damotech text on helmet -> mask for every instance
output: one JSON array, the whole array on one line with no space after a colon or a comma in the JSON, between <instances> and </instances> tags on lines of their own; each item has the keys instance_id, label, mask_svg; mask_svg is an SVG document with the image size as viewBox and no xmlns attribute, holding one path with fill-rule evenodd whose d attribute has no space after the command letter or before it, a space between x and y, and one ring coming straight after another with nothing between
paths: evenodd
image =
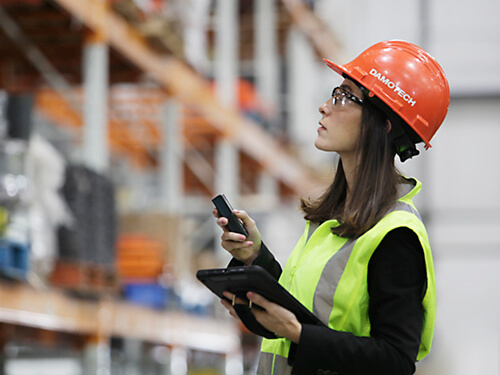
<instances>
[{"instance_id":1,"label":"damotech text on helmet","mask_svg":"<svg viewBox=\"0 0 500 375\"><path fill-rule=\"evenodd\" d=\"M373 67L370 71L370 75L374 76L375 77L381 82L396 93L405 101L410 105L413 107L416 103L416 100L415 100L407 93L403 90L396 84L388 78L383 75L374 68Z\"/></svg>"}]
</instances>

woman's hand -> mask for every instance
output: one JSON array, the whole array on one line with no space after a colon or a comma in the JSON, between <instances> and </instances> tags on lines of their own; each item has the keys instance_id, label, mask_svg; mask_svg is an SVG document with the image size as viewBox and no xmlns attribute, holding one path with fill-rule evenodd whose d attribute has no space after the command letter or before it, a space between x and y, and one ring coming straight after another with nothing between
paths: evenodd
<instances>
[{"instance_id":1,"label":"woman's hand","mask_svg":"<svg viewBox=\"0 0 500 375\"><path fill-rule=\"evenodd\" d=\"M262 243L260 234L253 219L251 219L245 211L237 210L233 210L233 212L237 218L241 220L248 233L247 238L242 234L231 232L227 229L228 219L219 215L217 209L213 209L213 214L217 219L217 224L223 229L223 233L221 237L221 246L227 251L236 259L242 262L246 265L251 265L260 253L261 243Z\"/></svg>"},{"instance_id":2,"label":"woman's hand","mask_svg":"<svg viewBox=\"0 0 500 375\"><path fill-rule=\"evenodd\" d=\"M257 293L251 292L247 292L247 298L253 303L258 305L264 309L252 308L251 310L258 322L268 330L275 333L278 336L286 338L297 344L299 343L302 328L301 324L293 313L285 308L275 303L271 302ZM233 317L238 318L238 316L233 307L231 302L224 299L220 301ZM231 292L224 292L225 297L232 301L234 296ZM237 299L235 303L247 303Z\"/></svg>"}]
</instances>

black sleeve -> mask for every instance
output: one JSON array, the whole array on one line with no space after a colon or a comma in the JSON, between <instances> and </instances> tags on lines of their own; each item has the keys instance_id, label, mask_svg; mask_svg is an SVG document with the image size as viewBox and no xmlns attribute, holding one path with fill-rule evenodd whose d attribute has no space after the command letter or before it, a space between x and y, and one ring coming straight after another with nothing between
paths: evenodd
<instances>
[{"instance_id":1,"label":"black sleeve","mask_svg":"<svg viewBox=\"0 0 500 375\"><path fill-rule=\"evenodd\" d=\"M259 254L252 264L253 265L258 265L262 267L277 280L281 276L282 269L279 263L272 254L264 243L262 241L261 249ZM244 265L244 263L233 258L228 265L228 267L235 267L240 266L240 267Z\"/></svg>"},{"instance_id":2,"label":"black sleeve","mask_svg":"<svg viewBox=\"0 0 500 375\"><path fill-rule=\"evenodd\" d=\"M333 371L345 375L362 374L409 375L414 373L416 357L419 349L423 318L422 298L426 287L426 274L423 250L416 234L408 228L399 228L388 233L375 251L369 263L368 278L368 289L370 297L369 313L371 328L370 337L357 337L350 333L337 331L327 328L303 324L299 345L292 345L289 362L293 367L293 374L314 374L320 369Z\"/></svg>"}]
</instances>

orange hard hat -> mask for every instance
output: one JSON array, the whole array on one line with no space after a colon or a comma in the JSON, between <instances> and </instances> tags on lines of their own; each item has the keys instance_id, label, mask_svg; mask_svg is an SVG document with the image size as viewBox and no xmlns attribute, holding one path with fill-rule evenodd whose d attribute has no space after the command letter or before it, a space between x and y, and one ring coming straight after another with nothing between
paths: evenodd
<instances>
[{"instance_id":1,"label":"orange hard hat","mask_svg":"<svg viewBox=\"0 0 500 375\"><path fill-rule=\"evenodd\" d=\"M333 70L352 79L368 90L368 98L375 96L389 107L412 128L425 143L426 147L430 147L430 141L444 120L448 110L450 98L449 84L442 68L432 56L417 45L405 41L391 40L378 43L368 48L352 61L344 65L338 65L324 58L324 62Z\"/></svg>"}]
</instances>

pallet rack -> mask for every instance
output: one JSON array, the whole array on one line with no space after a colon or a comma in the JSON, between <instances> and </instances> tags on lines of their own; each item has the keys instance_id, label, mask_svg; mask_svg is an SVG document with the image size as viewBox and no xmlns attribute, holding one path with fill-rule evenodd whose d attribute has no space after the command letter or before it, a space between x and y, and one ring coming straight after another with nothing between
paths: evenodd
<instances>
[{"instance_id":1,"label":"pallet rack","mask_svg":"<svg viewBox=\"0 0 500 375\"><path fill-rule=\"evenodd\" d=\"M321 179L305 166L281 143L268 134L261 126L235 109L222 104L213 93L209 83L194 71L180 56L176 38L164 37L154 40L129 19L119 12L119 0L0 0L0 67L3 73L0 77L0 88L12 93L34 92L38 111L53 122L81 135L84 122L82 90L82 70L83 50L94 43L105 44L109 49L109 82L135 84L147 78L157 83L152 87L135 88L127 98L131 103L111 95L107 136L111 152L116 156L129 158L135 169L154 168L158 161L155 155L165 138L157 118L151 119L139 111L146 106L157 113L166 100L173 99L181 105L184 147L201 157L207 144L212 147L216 141L224 140L236 148L250 180L263 171L277 181L282 193L302 194L322 184ZM39 336L68 335L91 353L88 374L93 374L103 365L100 361L109 355L110 340L114 338L128 338L175 348L187 348L221 354L229 361L241 356L240 330L234 323L196 317L171 311L162 312L118 301L105 293L89 300L76 297L56 288L35 288L27 283L0 281L0 347L8 342L12 331L1 327L25 327L39 332ZM207 195L213 194L192 167L195 163L185 159L186 177L185 189L192 187ZM308 11L299 3L288 0L283 2L295 22L305 30L311 23L311 11L307 20L297 16ZM136 108L135 117L140 119L135 124L119 110L128 106ZM291 22L282 5L279 21L281 28L288 28Z\"/></svg>"},{"instance_id":2,"label":"pallet rack","mask_svg":"<svg viewBox=\"0 0 500 375\"><path fill-rule=\"evenodd\" d=\"M0 280L0 327L4 324L30 328L52 333L52 335L67 334L82 342L86 351L92 351L96 353L109 346L111 338L123 338L176 348L189 349L224 355L227 360L240 355L239 329L234 322L216 320L188 315L172 311L159 311L118 301L111 297L101 296L97 298L87 299L71 296L61 290L52 289L38 290L24 283L15 283ZM2 330L0 343L5 345L9 340L8 330ZM98 359L99 355L90 356L96 362L86 364L91 368L99 367Z\"/></svg>"}]
</instances>

